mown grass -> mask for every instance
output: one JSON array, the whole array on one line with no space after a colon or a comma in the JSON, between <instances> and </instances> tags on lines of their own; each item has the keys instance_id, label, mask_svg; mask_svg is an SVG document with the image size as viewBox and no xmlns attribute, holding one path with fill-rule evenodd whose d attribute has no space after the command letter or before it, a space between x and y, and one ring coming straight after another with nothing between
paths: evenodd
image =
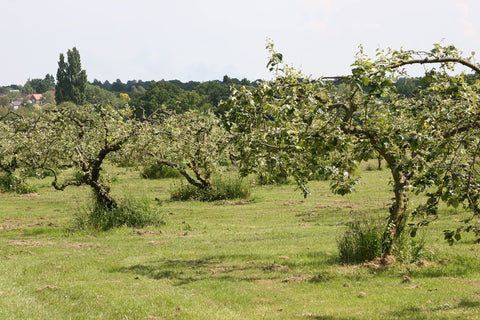
<instances>
[{"instance_id":1,"label":"mown grass","mask_svg":"<svg viewBox=\"0 0 480 320\"><path fill-rule=\"evenodd\" d=\"M164 226L139 229L123 227L104 232L72 230L73 214L88 205L90 191L86 188L72 188L62 192L54 191L47 180L29 180L38 190L36 194L22 195L0 194L0 319L397 319L476 319L480 317L480 247L470 235L451 247L443 240L442 229L454 226L463 215L461 211L443 210L440 219L425 231L427 247L432 253L431 258L421 266L406 264L377 270L360 265L340 265L335 241L345 229L345 223L358 216L385 217L391 197L387 171L365 171L357 193L344 197L330 195L328 181L311 183L312 195L306 199L291 185L251 187L252 196L248 199L204 203L197 201L169 202L171 180L140 179L138 172L132 169L113 169L117 177L112 186L113 195L151 199L151 206L159 207L166 222Z\"/></svg>"}]
</instances>

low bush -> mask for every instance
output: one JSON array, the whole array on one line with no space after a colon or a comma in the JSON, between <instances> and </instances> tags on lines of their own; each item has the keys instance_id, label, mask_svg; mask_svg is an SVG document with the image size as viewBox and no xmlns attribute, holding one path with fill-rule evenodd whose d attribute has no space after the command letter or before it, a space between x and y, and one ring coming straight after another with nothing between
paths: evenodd
<instances>
[{"instance_id":1,"label":"low bush","mask_svg":"<svg viewBox=\"0 0 480 320\"><path fill-rule=\"evenodd\" d=\"M171 198L173 200L177 200L181 201L190 200L211 201L235 199L242 198L248 198L250 194L250 190L246 181L238 177L232 177L228 178L220 178L214 179L210 188L199 188L189 184L180 183L172 186L170 190Z\"/></svg>"},{"instance_id":2,"label":"low bush","mask_svg":"<svg viewBox=\"0 0 480 320\"><path fill-rule=\"evenodd\" d=\"M157 209L153 209L146 200L136 200L128 198L123 198L116 208L108 209L99 202L94 200L92 205L82 210L75 215L75 226L80 229L92 229L105 231L116 227L120 227L124 226L129 227L143 227L148 225L157 226L164 224L165 222L163 217Z\"/></svg>"},{"instance_id":3,"label":"low bush","mask_svg":"<svg viewBox=\"0 0 480 320\"><path fill-rule=\"evenodd\" d=\"M152 164L152 165L144 167L143 171L141 172L141 176L142 178L151 179L174 178L179 178L181 175L179 171L169 166L157 164Z\"/></svg>"},{"instance_id":4,"label":"low bush","mask_svg":"<svg viewBox=\"0 0 480 320\"><path fill-rule=\"evenodd\" d=\"M27 184L24 179L18 177L13 174L7 173L0 175L0 192L6 193L8 192L20 194L25 194L32 193L36 191L35 187Z\"/></svg>"},{"instance_id":5,"label":"low bush","mask_svg":"<svg viewBox=\"0 0 480 320\"><path fill-rule=\"evenodd\" d=\"M51 177L53 176L53 172L49 170L43 169L36 169L38 170L32 169L25 169L22 171L22 175L26 176L24 177L37 178L42 179L46 177Z\"/></svg>"}]
</instances>

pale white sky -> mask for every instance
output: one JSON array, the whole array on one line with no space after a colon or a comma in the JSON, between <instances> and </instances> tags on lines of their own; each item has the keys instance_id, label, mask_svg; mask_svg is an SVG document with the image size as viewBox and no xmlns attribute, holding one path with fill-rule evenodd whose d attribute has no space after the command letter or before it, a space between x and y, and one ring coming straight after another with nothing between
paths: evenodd
<instances>
[{"instance_id":1,"label":"pale white sky","mask_svg":"<svg viewBox=\"0 0 480 320\"><path fill-rule=\"evenodd\" d=\"M254 79L269 77L265 67L268 55L265 49L265 40L268 36L274 40L277 50L283 53L286 61L315 76L347 74L361 43L371 54L378 47L430 50L433 44L444 39L444 44L452 44L470 55L471 50L480 53L480 0L407 0L401 1L377 0L180 0L2 0L0 8L0 27L2 31L0 55L0 85L24 84L28 78L42 78L48 73L56 75L59 54L75 46L80 52L83 66L90 81L94 79L114 81L118 78L125 82L132 79L145 80L178 79L184 81L222 79L226 73L231 77Z\"/></svg>"}]
</instances>

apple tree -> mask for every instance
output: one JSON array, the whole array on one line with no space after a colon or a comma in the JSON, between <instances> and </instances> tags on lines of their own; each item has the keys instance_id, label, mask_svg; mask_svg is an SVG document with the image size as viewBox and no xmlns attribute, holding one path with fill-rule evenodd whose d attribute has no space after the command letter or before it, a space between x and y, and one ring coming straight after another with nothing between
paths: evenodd
<instances>
[{"instance_id":1,"label":"apple tree","mask_svg":"<svg viewBox=\"0 0 480 320\"><path fill-rule=\"evenodd\" d=\"M274 162L289 174L295 177L304 194L308 194L307 182L312 173L319 171L331 178L332 192L343 195L352 192L359 180L354 171L359 163L371 157L372 151L384 161L390 170L393 189L393 201L387 213L388 217L383 238L383 254L390 254L399 236L410 224L412 236L418 227L428 224L437 214L440 201L454 207L462 205L473 213L457 230L445 230L446 240L459 239L462 231L474 231L480 237L480 230L476 223L480 211L478 207L480 184L480 176L478 172L480 140L479 80L455 69L457 65L478 73L480 67L454 47L436 44L431 51L379 50L373 59L359 50L349 75L314 79L285 64L281 53L275 52L273 43L269 42L266 47L272 55L267 65L273 75L273 80L264 81L256 88L236 88L230 98L224 102L224 108L229 111L224 118L224 126L233 136L243 172L262 171L267 162ZM408 77L409 65L423 65L426 72L421 84L407 97L398 93L394 83L401 77ZM412 192L426 195L426 202L415 208L409 208L409 196ZM416 225L411 222L411 216L423 217Z\"/></svg>"},{"instance_id":2,"label":"apple tree","mask_svg":"<svg viewBox=\"0 0 480 320\"><path fill-rule=\"evenodd\" d=\"M140 153L144 155L144 161L149 164L154 163L159 166L169 166L179 171L189 184L204 192L212 189L212 175L221 171L223 165L229 162L228 151L229 146L226 131L219 125L219 119L211 112L204 113L196 110L192 110L179 114L165 110L162 116L148 122L148 127L145 128L143 141L144 145L140 144Z\"/></svg>"},{"instance_id":3,"label":"apple tree","mask_svg":"<svg viewBox=\"0 0 480 320\"><path fill-rule=\"evenodd\" d=\"M135 113L133 109L127 106L121 109L116 109L107 104L77 106L69 103L45 110L41 129L33 130L36 136L34 140L30 142L31 154L27 157L30 167L49 170L53 176L52 186L58 190L63 190L69 186L76 186L87 185L91 187L99 204L108 209L117 208L117 201L111 196L110 189L101 174L102 166L109 155L119 151L129 142L138 137L140 123L135 118ZM60 175L61 170L67 167L73 167L75 172L72 176Z\"/></svg>"}]
</instances>

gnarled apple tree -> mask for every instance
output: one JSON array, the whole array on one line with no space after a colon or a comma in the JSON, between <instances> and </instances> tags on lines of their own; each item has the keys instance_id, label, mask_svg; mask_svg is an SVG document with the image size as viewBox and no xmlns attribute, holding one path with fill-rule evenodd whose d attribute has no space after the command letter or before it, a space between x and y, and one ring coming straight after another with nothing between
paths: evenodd
<instances>
[{"instance_id":1,"label":"gnarled apple tree","mask_svg":"<svg viewBox=\"0 0 480 320\"><path fill-rule=\"evenodd\" d=\"M174 168L192 185L200 189L210 189L212 185L212 174L221 169L221 164L229 160L226 151L228 144L226 132L219 124L219 119L212 113L204 113L192 110L181 114L172 113L167 116L159 117L157 121L150 121L143 138L149 142L141 151L145 156L145 161L149 163L153 162L157 164Z\"/></svg>"},{"instance_id":2,"label":"gnarled apple tree","mask_svg":"<svg viewBox=\"0 0 480 320\"><path fill-rule=\"evenodd\" d=\"M78 106L67 104L45 111L45 120L49 124L42 133L38 132L40 144L36 144L35 153L31 156L29 161L35 161L30 166L50 170L54 178L52 184L56 190L63 190L69 186L76 186L87 185L91 187L96 197L97 201L107 209L117 208L117 202L111 195L110 190L101 176L102 166L107 156L124 148L128 142L138 137L140 123L136 120L134 110L127 106L121 109L116 109L107 104ZM67 166L72 167L76 170L75 174L60 181L59 169ZM51 147L46 149L45 144L49 140Z\"/></svg>"}]
</instances>

